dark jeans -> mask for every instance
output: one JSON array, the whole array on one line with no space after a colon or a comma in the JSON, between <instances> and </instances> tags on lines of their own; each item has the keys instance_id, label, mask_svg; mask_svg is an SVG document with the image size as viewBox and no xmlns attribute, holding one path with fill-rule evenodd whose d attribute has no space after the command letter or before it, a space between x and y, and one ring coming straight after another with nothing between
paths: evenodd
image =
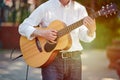
<instances>
[{"instance_id":1,"label":"dark jeans","mask_svg":"<svg viewBox=\"0 0 120 80\"><path fill-rule=\"evenodd\" d=\"M46 67L42 68L42 76L43 80L81 80L82 76L81 78L82 75L81 74L82 69L81 65L82 67L81 62L81 58L80 54L71 58L62 58L58 56L57 56L53 62L51 64Z\"/></svg>"}]
</instances>

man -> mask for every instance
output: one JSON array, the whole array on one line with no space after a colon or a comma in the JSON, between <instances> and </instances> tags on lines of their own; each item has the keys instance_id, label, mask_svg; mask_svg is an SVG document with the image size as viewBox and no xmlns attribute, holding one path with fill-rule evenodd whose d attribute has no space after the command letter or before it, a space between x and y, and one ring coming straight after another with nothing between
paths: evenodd
<instances>
[{"instance_id":1,"label":"man","mask_svg":"<svg viewBox=\"0 0 120 80\"><path fill-rule=\"evenodd\" d=\"M45 30L39 30L33 27L39 25L43 27L47 27L51 22L55 20L59 20L65 23L67 26L76 22L79 20L83 19L83 25L71 31L70 33L72 41L72 44L69 49L65 51L63 50L60 51L52 63L47 66L42 68L42 76L43 80L81 80L81 59L80 55L83 48L80 43L79 40L86 42L91 42L95 37L96 25L95 20L89 17L86 11L85 7L75 1L71 0L49 0L41 5L35 10L32 13L29 17L25 19L23 23L19 26L19 33L24 36L25 36L30 40L34 39L36 37L42 37L49 41L53 43L56 43L57 33L58 31L53 29ZM63 57L61 56L66 55ZM58 25L57 27L59 27Z\"/></svg>"}]
</instances>

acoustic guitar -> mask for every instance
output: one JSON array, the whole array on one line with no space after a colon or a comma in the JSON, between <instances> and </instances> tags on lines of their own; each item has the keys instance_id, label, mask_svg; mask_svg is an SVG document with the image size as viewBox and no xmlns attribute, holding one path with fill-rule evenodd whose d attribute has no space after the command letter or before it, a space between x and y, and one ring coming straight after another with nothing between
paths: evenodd
<instances>
[{"instance_id":1,"label":"acoustic guitar","mask_svg":"<svg viewBox=\"0 0 120 80\"><path fill-rule=\"evenodd\" d=\"M48 65L53 61L60 50L66 50L70 48L72 43L70 34L69 33L73 30L77 28L82 25L83 25L83 19L81 20L76 22L68 26L67 26L62 22L58 20L56 20L51 23L50 24L47 28L40 28L40 27L36 29L44 30L53 29L54 29L58 31L57 35L58 33L57 40L56 38L57 43L52 43L47 40L44 38L40 37L36 37L36 38L32 40L28 40L26 37L22 36L20 38L20 48L23 55L23 57L25 61L29 66L34 67L43 67ZM118 11L116 5L114 4L109 4L111 5L107 5L100 10L90 15L90 17L95 18L99 16L104 16L110 14L116 13Z\"/></svg>"}]
</instances>

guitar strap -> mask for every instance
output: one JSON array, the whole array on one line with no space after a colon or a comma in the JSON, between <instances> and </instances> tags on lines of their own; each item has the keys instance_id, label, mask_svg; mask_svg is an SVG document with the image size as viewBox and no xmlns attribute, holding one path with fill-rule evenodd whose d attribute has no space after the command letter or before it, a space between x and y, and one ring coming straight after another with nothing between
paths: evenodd
<instances>
[{"instance_id":1,"label":"guitar strap","mask_svg":"<svg viewBox=\"0 0 120 80\"><path fill-rule=\"evenodd\" d=\"M13 54L15 50L15 48L13 49L12 50L10 55L10 59L13 61L23 56L22 54L16 57L17 58L12 58Z\"/></svg>"},{"instance_id":2,"label":"guitar strap","mask_svg":"<svg viewBox=\"0 0 120 80\"><path fill-rule=\"evenodd\" d=\"M18 56L15 58L12 57L15 50L15 49L16 48L12 49L10 56L10 58L13 62L14 61L23 56L22 54ZM26 80L28 80L28 77L29 65L27 65L26 74Z\"/></svg>"}]
</instances>

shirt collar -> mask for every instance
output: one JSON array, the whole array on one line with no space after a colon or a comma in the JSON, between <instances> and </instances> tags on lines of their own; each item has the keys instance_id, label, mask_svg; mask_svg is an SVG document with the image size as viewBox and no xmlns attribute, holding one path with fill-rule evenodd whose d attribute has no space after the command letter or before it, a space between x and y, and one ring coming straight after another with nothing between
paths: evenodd
<instances>
[{"instance_id":1,"label":"shirt collar","mask_svg":"<svg viewBox=\"0 0 120 80\"><path fill-rule=\"evenodd\" d=\"M62 6L63 6L59 0L53 0L56 1L57 5ZM64 7L68 7L67 8L71 6L72 5L72 1L70 0L70 2Z\"/></svg>"}]
</instances>

